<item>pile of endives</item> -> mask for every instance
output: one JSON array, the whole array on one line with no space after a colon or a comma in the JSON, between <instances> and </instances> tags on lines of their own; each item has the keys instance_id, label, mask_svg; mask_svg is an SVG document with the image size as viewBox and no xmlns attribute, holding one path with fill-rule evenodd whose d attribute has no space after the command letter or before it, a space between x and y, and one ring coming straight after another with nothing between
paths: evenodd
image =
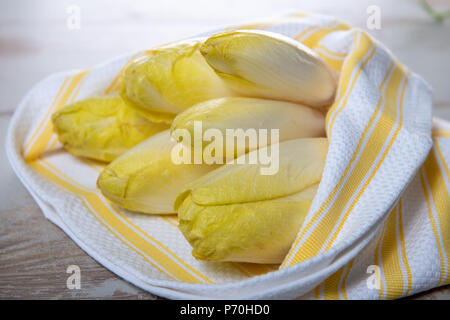
<instances>
[{"instance_id":1,"label":"pile of endives","mask_svg":"<svg viewBox=\"0 0 450 320\"><path fill-rule=\"evenodd\" d=\"M268 32L239 30L220 33L207 38L178 42L154 48L130 64L121 76L121 88L118 94L94 97L66 106L52 115L53 124L60 141L68 151L78 156L109 162L99 176L97 186L106 197L123 208L147 214L178 214L179 228L193 249L192 254L196 259L214 261L237 261L259 263L280 263L286 255L300 228L318 188L325 162L328 146L325 136L325 113L334 99L336 88L336 77L323 60L309 48L289 38ZM252 148L247 146L230 154L223 151L224 163L176 164L171 160L171 152L179 139L173 135L179 129L185 129L193 134L195 121L201 121L204 130L214 128L225 134L226 129L279 129L279 170L273 175L261 175L260 164L233 161L270 147L271 140Z\"/></svg>"}]
</instances>

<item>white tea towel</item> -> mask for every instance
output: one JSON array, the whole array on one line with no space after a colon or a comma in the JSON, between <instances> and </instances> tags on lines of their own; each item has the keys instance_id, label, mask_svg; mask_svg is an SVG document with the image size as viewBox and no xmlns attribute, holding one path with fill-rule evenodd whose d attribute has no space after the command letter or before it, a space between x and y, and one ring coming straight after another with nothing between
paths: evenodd
<instances>
[{"instance_id":1,"label":"white tea towel","mask_svg":"<svg viewBox=\"0 0 450 320\"><path fill-rule=\"evenodd\" d=\"M157 295L172 298L277 299L283 298L350 299L391 299L405 296L449 283L450 229L449 173L450 147L450 124L437 120L432 127L432 104L430 91L424 81L396 60L387 49L364 32L327 16L302 13L273 20L230 28L263 29L283 34L302 42L318 53L336 73L339 83L337 96L327 115L327 131L330 145L322 181L307 217L288 255L280 266L237 263L217 263L198 261L192 257L190 247L178 229L176 216L149 216L124 211L103 197L94 183L102 166L89 160L77 158L64 151L53 132L50 117L53 112L68 103L94 95L118 91L120 74L126 65L137 56L146 55L144 51L118 58L88 70L67 72L53 75L37 84L25 97L13 116L6 141L7 154L16 173L38 203L47 218L59 226L86 252L106 267L130 282Z\"/></svg>"}]
</instances>

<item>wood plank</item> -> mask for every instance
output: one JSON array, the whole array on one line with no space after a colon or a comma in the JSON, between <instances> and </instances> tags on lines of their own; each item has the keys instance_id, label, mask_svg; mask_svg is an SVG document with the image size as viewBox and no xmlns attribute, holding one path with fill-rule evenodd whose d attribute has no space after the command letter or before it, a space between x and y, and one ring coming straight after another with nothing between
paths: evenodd
<instances>
[{"instance_id":1,"label":"wood plank","mask_svg":"<svg viewBox=\"0 0 450 320\"><path fill-rule=\"evenodd\" d=\"M31 204L11 210L0 210L0 217L2 221L0 228L0 299L100 299L156 299L157 297L138 288L128 283L100 265L84 252L57 227L45 219L37 205ZM69 275L66 271L69 265L76 265L80 267L81 281L81 289L68 289L66 283Z\"/></svg>"}]
</instances>

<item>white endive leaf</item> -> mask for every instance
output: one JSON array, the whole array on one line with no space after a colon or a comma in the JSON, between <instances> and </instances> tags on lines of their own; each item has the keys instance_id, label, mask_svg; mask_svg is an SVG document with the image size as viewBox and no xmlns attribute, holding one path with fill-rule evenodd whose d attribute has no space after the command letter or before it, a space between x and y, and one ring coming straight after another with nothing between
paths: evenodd
<instances>
[{"instance_id":1,"label":"white endive leaf","mask_svg":"<svg viewBox=\"0 0 450 320\"><path fill-rule=\"evenodd\" d=\"M280 100L286 100L305 104L315 107L326 107L330 105L334 98L336 87L336 80L332 71L320 57L309 48L294 40L281 35L265 31L258 31L239 30L220 33L212 36L203 43L200 50L204 57L233 91L242 96L259 97Z\"/></svg>"},{"instance_id":2,"label":"white endive leaf","mask_svg":"<svg viewBox=\"0 0 450 320\"><path fill-rule=\"evenodd\" d=\"M244 143L235 143L235 148L227 158L226 142L223 138L223 158L228 160L252 150L271 144L270 135L272 129L278 130L278 136L279 142L300 138L325 136L325 115L317 110L299 104L283 101L238 97L225 97L206 101L198 104L179 114L172 123L171 132L181 129L187 130L193 138L195 131L195 126L201 122L202 132L212 129L219 130L222 137L226 137L227 130L232 129L238 134ZM252 147L246 137L258 136ZM267 139L259 139L263 133L261 129L267 129ZM209 142L204 140L203 147L207 146ZM188 145L193 147L192 139ZM256 132L256 136L250 134Z\"/></svg>"}]
</instances>

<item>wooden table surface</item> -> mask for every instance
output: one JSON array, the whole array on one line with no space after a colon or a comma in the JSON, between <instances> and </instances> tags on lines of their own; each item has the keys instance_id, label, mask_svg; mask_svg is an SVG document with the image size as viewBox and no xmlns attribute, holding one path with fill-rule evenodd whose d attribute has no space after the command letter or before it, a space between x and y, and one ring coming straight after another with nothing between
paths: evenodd
<instances>
[{"instance_id":1,"label":"wooden table surface","mask_svg":"<svg viewBox=\"0 0 450 320\"><path fill-rule=\"evenodd\" d=\"M381 29L368 31L390 48L397 57L414 71L423 76L434 89L434 114L450 120L450 20L443 24L433 23L416 0L330 0L322 1L282 0L277 1L259 0L246 1L236 0L144 1L114 1L45 0L35 1L16 0L0 2L0 136L5 137L9 121L21 97L39 80L52 73L69 69L85 68L124 53L196 34L209 29L294 11L310 11L333 15L365 30L368 5L378 5L381 10ZM57 227L44 218L39 208L10 168L3 147L0 155L0 298L26 299L93 298L126 299L155 299L159 298L124 281L100 265L86 254ZM65 271L69 265L78 265L81 270L81 290L68 290L66 284L68 275ZM450 289L448 285L412 297L419 299L450 299ZM80 29L68 28L68 20L74 7L80 10ZM450 9L448 0L435 0L429 2L437 8Z\"/></svg>"}]
</instances>

